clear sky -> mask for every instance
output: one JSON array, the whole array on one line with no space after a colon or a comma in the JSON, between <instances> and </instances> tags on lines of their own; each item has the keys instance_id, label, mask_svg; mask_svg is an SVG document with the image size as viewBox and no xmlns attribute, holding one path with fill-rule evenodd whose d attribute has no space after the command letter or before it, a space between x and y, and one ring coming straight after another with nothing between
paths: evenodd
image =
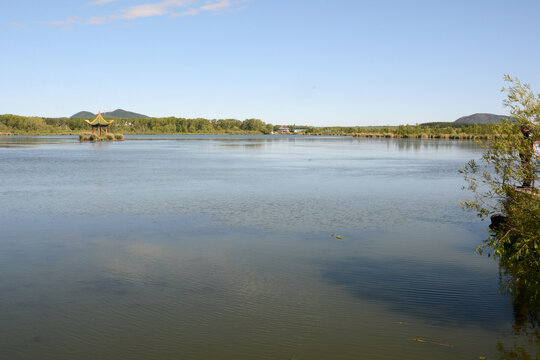
<instances>
[{"instance_id":1,"label":"clear sky","mask_svg":"<svg viewBox=\"0 0 540 360\"><path fill-rule=\"evenodd\" d=\"M507 73L531 84L536 92L540 86L540 1L458 0L380 0L4 0L0 0L0 113L54 117L69 116L79 111L109 111L119 108L158 117L165 116L245 119L254 117L273 124L340 125L412 124L433 121L453 121L459 117L479 112L506 114L502 104L503 75Z\"/></svg>"}]
</instances>

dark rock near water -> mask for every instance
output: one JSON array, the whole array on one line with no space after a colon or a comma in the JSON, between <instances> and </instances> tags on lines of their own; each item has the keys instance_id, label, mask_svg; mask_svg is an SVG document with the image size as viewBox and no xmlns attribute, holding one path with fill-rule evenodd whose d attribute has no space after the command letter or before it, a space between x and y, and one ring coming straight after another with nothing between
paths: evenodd
<instances>
[{"instance_id":1,"label":"dark rock near water","mask_svg":"<svg viewBox=\"0 0 540 360\"><path fill-rule=\"evenodd\" d=\"M489 225L490 229L497 231L501 229L502 225L503 226L507 219L507 217L501 214L495 214L490 217L491 221L491 224Z\"/></svg>"}]
</instances>

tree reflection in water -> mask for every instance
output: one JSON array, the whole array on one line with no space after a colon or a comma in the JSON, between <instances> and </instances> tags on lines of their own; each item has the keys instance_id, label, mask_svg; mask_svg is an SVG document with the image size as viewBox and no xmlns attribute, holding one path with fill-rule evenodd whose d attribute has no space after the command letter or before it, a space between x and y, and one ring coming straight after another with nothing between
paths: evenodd
<instances>
[{"instance_id":1,"label":"tree reflection in water","mask_svg":"<svg viewBox=\"0 0 540 360\"><path fill-rule=\"evenodd\" d=\"M537 269L524 268L518 264L512 264L502 257L500 260L501 276L501 282L506 290L511 293L513 301L514 325L514 342L510 346L499 341L497 345L497 349L498 359L503 360L513 359L528 360L536 360L540 359L540 273Z\"/></svg>"}]
</instances>

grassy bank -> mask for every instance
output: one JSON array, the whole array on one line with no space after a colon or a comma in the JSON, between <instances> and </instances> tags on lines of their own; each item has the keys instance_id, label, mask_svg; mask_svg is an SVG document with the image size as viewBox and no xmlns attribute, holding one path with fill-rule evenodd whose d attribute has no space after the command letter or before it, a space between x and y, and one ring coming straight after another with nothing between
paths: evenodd
<instances>
[{"instance_id":1,"label":"grassy bank","mask_svg":"<svg viewBox=\"0 0 540 360\"><path fill-rule=\"evenodd\" d=\"M459 139L464 140L479 139L489 139L496 135L496 126L491 124L469 124L447 123L433 123L427 124L388 126L347 127L306 127L301 133L313 135L345 135L358 137L377 138L408 138L431 139Z\"/></svg>"},{"instance_id":2,"label":"grassy bank","mask_svg":"<svg viewBox=\"0 0 540 360\"><path fill-rule=\"evenodd\" d=\"M354 137L377 138L406 138L429 139L444 139L467 140L487 140L491 139L493 135L483 134L465 134L461 133L441 134L430 134L426 133L418 134L404 134L386 133L382 134L378 133L357 133L352 135Z\"/></svg>"}]
</instances>

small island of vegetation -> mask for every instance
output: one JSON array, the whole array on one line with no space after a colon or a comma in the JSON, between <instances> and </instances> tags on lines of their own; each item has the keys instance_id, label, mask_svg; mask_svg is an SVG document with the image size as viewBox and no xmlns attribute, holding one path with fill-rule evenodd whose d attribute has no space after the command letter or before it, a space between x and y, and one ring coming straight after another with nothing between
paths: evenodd
<instances>
[{"instance_id":1,"label":"small island of vegetation","mask_svg":"<svg viewBox=\"0 0 540 360\"><path fill-rule=\"evenodd\" d=\"M123 141L125 137L121 134L115 134L109 133L103 136L99 136L95 134L80 134L79 136L79 140L82 141Z\"/></svg>"}]
</instances>

